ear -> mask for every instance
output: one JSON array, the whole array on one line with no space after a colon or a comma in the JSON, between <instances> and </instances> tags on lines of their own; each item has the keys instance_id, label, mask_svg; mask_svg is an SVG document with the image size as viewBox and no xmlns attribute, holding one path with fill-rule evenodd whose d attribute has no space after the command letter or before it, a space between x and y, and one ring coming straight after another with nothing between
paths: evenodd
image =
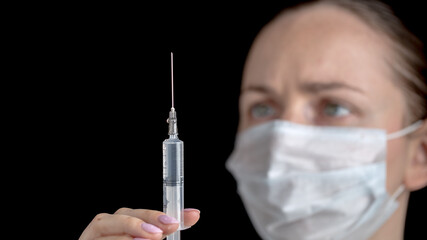
<instances>
[{"instance_id":1,"label":"ear","mask_svg":"<svg viewBox=\"0 0 427 240\"><path fill-rule=\"evenodd\" d=\"M415 151L407 169L405 179L405 184L407 189L411 191L415 191L427 186L427 121L425 121L422 127L414 137L416 138L415 142L416 146L415 147Z\"/></svg>"}]
</instances>

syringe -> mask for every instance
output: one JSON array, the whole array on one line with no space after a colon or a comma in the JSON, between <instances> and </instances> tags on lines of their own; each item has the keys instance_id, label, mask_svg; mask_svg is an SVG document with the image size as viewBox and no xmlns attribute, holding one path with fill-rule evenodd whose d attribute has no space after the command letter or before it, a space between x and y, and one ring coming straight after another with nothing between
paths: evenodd
<instances>
[{"instance_id":1,"label":"syringe","mask_svg":"<svg viewBox=\"0 0 427 240\"><path fill-rule=\"evenodd\" d=\"M180 230L184 229L184 217L183 212L184 196L183 192L184 188L184 177L183 173L184 169L183 154L183 141L178 139L177 122L176 112L174 106L173 81L173 54L171 51L171 72L172 94L172 106L169 113L169 117L167 121L169 125L169 130L168 132L169 138L163 141L163 210L166 215L173 217L179 221L180 225L178 231L168 236L166 240L180 240Z\"/></svg>"}]
</instances>

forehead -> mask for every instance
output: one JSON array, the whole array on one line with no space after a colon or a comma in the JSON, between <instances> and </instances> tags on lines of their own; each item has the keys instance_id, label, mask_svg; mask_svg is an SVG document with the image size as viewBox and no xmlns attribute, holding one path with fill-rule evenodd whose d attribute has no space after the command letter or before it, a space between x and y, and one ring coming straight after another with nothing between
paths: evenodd
<instances>
[{"instance_id":1,"label":"forehead","mask_svg":"<svg viewBox=\"0 0 427 240\"><path fill-rule=\"evenodd\" d=\"M310 80L314 78L327 81L337 78L346 81L353 81L365 78L374 79L378 78L391 77L391 72L387 64L389 50L387 38L370 27L355 15L345 10L335 6L324 4L315 4L286 12L275 19L263 29L255 41L248 57L245 68L243 79L243 87L248 84L253 83L279 84L287 79ZM365 83L361 80L360 85Z\"/></svg>"}]
</instances>

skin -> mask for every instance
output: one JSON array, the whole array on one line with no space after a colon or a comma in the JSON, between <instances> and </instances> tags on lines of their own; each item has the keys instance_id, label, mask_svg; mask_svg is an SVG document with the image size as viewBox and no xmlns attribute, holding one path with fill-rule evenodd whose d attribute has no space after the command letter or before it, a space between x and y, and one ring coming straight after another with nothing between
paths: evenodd
<instances>
[{"instance_id":1,"label":"skin","mask_svg":"<svg viewBox=\"0 0 427 240\"><path fill-rule=\"evenodd\" d=\"M388 38L370 27L355 15L339 7L322 3L318 3L286 12L278 17L263 29L255 41L249 54L244 72L240 102L240 116L239 131L243 131L256 125L275 119L281 119L301 124L323 126L350 126L385 129L389 134L410 125L406 117L410 114L404 93L395 82L395 75L388 62L394 62L392 46ZM408 198L410 191L419 189L427 185L427 125L425 121L423 126L417 132L395 140L388 141L387 156L387 191L392 195L402 183L406 188L399 198L399 208L393 215L378 231L371 239L402 239Z\"/></svg>"},{"instance_id":2,"label":"skin","mask_svg":"<svg viewBox=\"0 0 427 240\"><path fill-rule=\"evenodd\" d=\"M352 126L384 129L389 133L397 131L410 124L406 116L410 115L404 94L393 80L395 76L388 63L393 61L392 47L388 38L370 27L354 15L338 7L325 4L313 4L281 15L263 29L252 46L244 69L240 107L240 116L239 131L243 131L253 126L275 119L281 119L302 124L322 126ZM405 192L398 197L399 208L371 239L402 239L409 192L419 189L427 185L427 122L421 128L408 136L389 141L387 151L387 191L392 195L401 184L405 185ZM122 208L114 214L98 214L83 232L79 240L115 240L140 238L151 239L161 239L178 229L178 224L164 224L158 218L165 213L150 210ZM185 212L185 226L193 226L199 219L200 213L197 209ZM149 233L140 228L143 222L152 224L161 229L162 233Z\"/></svg>"}]
</instances>

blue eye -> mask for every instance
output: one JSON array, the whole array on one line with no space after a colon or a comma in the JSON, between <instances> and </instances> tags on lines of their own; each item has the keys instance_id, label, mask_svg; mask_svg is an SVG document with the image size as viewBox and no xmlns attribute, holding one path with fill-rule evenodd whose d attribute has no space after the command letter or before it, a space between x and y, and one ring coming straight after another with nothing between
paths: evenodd
<instances>
[{"instance_id":1,"label":"blue eye","mask_svg":"<svg viewBox=\"0 0 427 240\"><path fill-rule=\"evenodd\" d=\"M263 103L258 103L260 104L256 104L250 108L250 113L252 118L256 119L260 119L267 118L274 116L276 114L276 110L270 105Z\"/></svg>"},{"instance_id":2,"label":"blue eye","mask_svg":"<svg viewBox=\"0 0 427 240\"><path fill-rule=\"evenodd\" d=\"M322 110L325 115L333 117L341 117L349 115L352 112L349 110L350 109L339 104L332 103L328 103L326 104L325 104Z\"/></svg>"}]
</instances>

